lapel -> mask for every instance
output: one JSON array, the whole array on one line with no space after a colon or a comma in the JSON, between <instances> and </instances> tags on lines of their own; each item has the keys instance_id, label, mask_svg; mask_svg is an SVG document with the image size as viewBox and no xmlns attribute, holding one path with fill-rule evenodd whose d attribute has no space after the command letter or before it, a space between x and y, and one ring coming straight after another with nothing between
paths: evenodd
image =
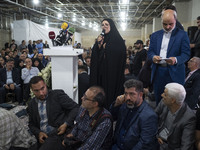
<instances>
[{"instance_id":1,"label":"lapel","mask_svg":"<svg viewBox=\"0 0 200 150\"><path fill-rule=\"evenodd\" d=\"M3 83L5 81L6 84L7 78L7 72L5 67L3 70L3 74L5 75L3 81L4 79Z\"/></svg>"},{"instance_id":2,"label":"lapel","mask_svg":"<svg viewBox=\"0 0 200 150\"><path fill-rule=\"evenodd\" d=\"M49 93L48 91L48 96L46 100L46 108L47 114L47 118L50 118L48 117L50 112L49 110L50 108L49 109L50 103L49 97Z\"/></svg>"},{"instance_id":3,"label":"lapel","mask_svg":"<svg viewBox=\"0 0 200 150\"><path fill-rule=\"evenodd\" d=\"M40 118L38 108L38 103L36 102L36 98L32 99L34 102L33 101L33 106L34 112L36 115L37 122L40 124Z\"/></svg>"},{"instance_id":4,"label":"lapel","mask_svg":"<svg viewBox=\"0 0 200 150\"><path fill-rule=\"evenodd\" d=\"M185 103L183 103L181 108L178 113L174 121L173 122L173 123L169 132L169 136L168 137L172 134L175 129L176 126L179 121L183 116L184 112L185 113L187 106Z\"/></svg>"},{"instance_id":5,"label":"lapel","mask_svg":"<svg viewBox=\"0 0 200 150\"><path fill-rule=\"evenodd\" d=\"M157 50L157 55L160 55L160 53L162 42L164 31L165 30L161 30L161 34L158 34L157 42L158 40L157 45L158 49Z\"/></svg>"},{"instance_id":6,"label":"lapel","mask_svg":"<svg viewBox=\"0 0 200 150\"><path fill-rule=\"evenodd\" d=\"M135 121L138 117L139 116L141 111L142 111L145 106L145 101L143 101L141 105L140 105L138 110L130 122L126 131L128 132L130 127L134 124L132 123L135 123Z\"/></svg>"},{"instance_id":7,"label":"lapel","mask_svg":"<svg viewBox=\"0 0 200 150\"><path fill-rule=\"evenodd\" d=\"M167 57L170 57L168 55L171 50L174 43L174 41L176 37L176 33L178 30L178 29L176 26L175 28L172 32L168 46L167 53Z\"/></svg>"},{"instance_id":8,"label":"lapel","mask_svg":"<svg viewBox=\"0 0 200 150\"><path fill-rule=\"evenodd\" d=\"M200 36L199 32L200 34L200 30L197 30L194 36L194 42L198 42L196 41L200 38L197 38Z\"/></svg>"}]
</instances>

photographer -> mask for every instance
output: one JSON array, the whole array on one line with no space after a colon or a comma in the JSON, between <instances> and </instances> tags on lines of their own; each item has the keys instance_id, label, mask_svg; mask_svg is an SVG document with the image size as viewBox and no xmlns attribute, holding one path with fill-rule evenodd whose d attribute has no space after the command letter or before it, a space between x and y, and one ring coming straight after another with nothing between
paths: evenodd
<instances>
[{"instance_id":1,"label":"photographer","mask_svg":"<svg viewBox=\"0 0 200 150\"><path fill-rule=\"evenodd\" d=\"M106 150L111 148L112 141L112 121L111 114L104 108L103 107L105 96L103 89L97 86L91 86L85 93L82 98L82 104L79 111L79 114L76 119L76 123L71 133L66 136L63 142L63 146L64 144L68 150L79 149L77 150L94 149L102 149Z\"/></svg>"}]
</instances>

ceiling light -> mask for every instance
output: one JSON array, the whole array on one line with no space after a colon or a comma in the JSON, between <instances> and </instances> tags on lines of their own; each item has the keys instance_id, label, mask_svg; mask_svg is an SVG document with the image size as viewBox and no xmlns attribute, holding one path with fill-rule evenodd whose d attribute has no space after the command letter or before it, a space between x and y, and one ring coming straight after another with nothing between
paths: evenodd
<instances>
[{"instance_id":1,"label":"ceiling light","mask_svg":"<svg viewBox=\"0 0 200 150\"><path fill-rule=\"evenodd\" d=\"M58 18L61 18L62 16L61 12L60 14L59 12L57 15Z\"/></svg>"},{"instance_id":2,"label":"ceiling light","mask_svg":"<svg viewBox=\"0 0 200 150\"><path fill-rule=\"evenodd\" d=\"M89 26L91 29L92 27L92 23L90 21Z\"/></svg>"},{"instance_id":3,"label":"ceiling light","mask_svg":"<svg viewBox=\"0 0 200 150\"><path fill-rule=\"evenodd\" d=\"M39 0L33 0L33 3L37 5L39 2Z\"/></svg>"},{"instance_id":4,"label":"ceiling light","mask_svg":"<svg viewBox=\"0 0 200 150\"><path fill-rule=\"evenodd\" d=\"M120 0L119 3L120 4L129 4L129 0Z\"/></svg>"},{"instance_id":5,"label":"ceiling light","mask_svg":"<svg viewBox=\"0 0 200 150\"><path fill-rule=\"evenodd\" d=\"M76 21L76 17L74 17L71 19L75 22Z\"/></svg>"},{"instance_id":6,"label":"ceiling light","mask_svg":"<svg viewBox=\"0 0 200 150\"><path fill-rule=\"evenodd\" d=\"M85 26L85 22L82 22L82 26Z\"/></svg>"},{"instance_id":7,"label":"ceiling light","mask_svg":"<svg viewBox=\"0 0 200 150\"><path fill-rule=\"evenodd\" d=\"M122 30L125 31L127 24L124 22L122 22L121 25Z\"/></svg>"}]
</instances>

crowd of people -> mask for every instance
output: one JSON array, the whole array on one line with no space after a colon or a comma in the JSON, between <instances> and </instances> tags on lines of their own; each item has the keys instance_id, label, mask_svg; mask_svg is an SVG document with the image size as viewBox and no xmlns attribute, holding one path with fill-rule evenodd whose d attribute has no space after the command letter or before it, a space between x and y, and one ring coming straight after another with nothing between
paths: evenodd
<instances>
[{"instance_id":1,"label":"crowd of people","mask_svg":"<svg viewBox=\"0 0 200 150\"><path fill-rule=\"evenodd\" d=\"M37 140L32 139L28 132L19 126L19 119L4 110L0 109L1 124L13 124L12 120L5 121L5 114L9 118L14 118L17 125L11 126L7 126L7 130L0 128L0 149L6 150L10 148L15 149L21 148L33 150L62 150L66 149L73 150L101 150L174 150L178 149L185 150L200 150L200 110L199 106L200 86L200 60L199 56L200 46L200 17L197 17L197 21L198 29L194 35L193 40L189 40L188 36L177 19L177 14L175 6L169 6L162 10L161 18L163 29L152 33L146 44L140 39L135 42L133 46L126 48L125 43L118 31L114 23L111 19L105 19L101 22L104 34L98 36L92 49L84 50L83 54L79 56L78 67L79 99L79 103L74 102L63 90L52 90L47 88L43 78L37 75L39 71L46 66L49 61L49 57L45 58L42 53L42 49L47 43L43 44L40 39L35 47L29 42L28 49L24 40L18 47L12 40L12 44L1 51L0 63L2 68L0 71L0 103L5 102L5 98L6 92L14 91L16 99L20 104L22 99L20 93L24 93L23 98L26 103L29 98L29 93L31 89L35 97L28 102L27 109L29 120L28 127ZM24 133L24 137L19 133L7 132L15 129ZM147 97L151 101L155 101L155 106L153 107L148 104ZM74 46L79 48L82 46L76 43ZM29 49L31 44L32 50Z\"/></svg>"}]
</instances>

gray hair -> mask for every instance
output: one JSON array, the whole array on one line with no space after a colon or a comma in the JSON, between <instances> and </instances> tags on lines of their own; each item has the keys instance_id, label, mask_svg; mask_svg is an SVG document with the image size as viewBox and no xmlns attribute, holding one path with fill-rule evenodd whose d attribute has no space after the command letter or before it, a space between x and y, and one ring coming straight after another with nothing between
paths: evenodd
<instances>
[{"instance_id":1,"label":"gray hair","mask_svg":"<svg viewBox=\"0 0 200 150\"><path fill-rule=\"evenodd\" d=\"M165 87L168 91L169 98L170 97L176 99L176 103L180 105L182 104L185 99L186 95L186 92L184 87L183 86L183 85L176 83L168 83Z\"/></svg>"},{"instance_id":2,"label":"gray hair","mask_svg":"<svg viewBox=\"0 0 200 150\"><path fill-rule=\"evenodd\" d=\"M200 58L198 57L193 57L195 61L195 63L197 64L198 70L200 67Z\"/></svg>"},{"instance_id":3,"label":"gray hair","mask_svg":"<svg viewBox=\"0 0 200 150\"><path fill-rule=\"evenodd\" d=\"M141 81L133 79L129 79L131 80L127 80L124 84L124 88L133 88L131 87L136 88L134 89L138 92L143 92L143 83Z\"/></svg>"}]
</instances>

